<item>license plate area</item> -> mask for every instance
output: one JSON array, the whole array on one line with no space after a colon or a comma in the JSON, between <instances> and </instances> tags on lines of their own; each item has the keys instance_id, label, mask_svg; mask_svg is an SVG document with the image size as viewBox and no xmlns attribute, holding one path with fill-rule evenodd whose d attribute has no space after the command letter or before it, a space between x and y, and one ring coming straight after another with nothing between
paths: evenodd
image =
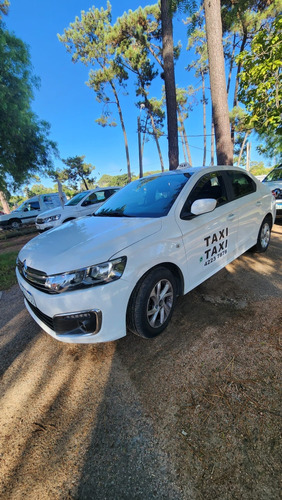
<instances>
[{"instance_id":1,"label":"license plate area","mask_svg":"<svg viewBox=\"0 0 282 500\"><path fill-rule=\"evenodd\" d=\"M28 301L29 302L36 307L37 307L36 304L35 300L32 294L20 283L20 287L25 297Z\"/></svg>"}]
</instances>

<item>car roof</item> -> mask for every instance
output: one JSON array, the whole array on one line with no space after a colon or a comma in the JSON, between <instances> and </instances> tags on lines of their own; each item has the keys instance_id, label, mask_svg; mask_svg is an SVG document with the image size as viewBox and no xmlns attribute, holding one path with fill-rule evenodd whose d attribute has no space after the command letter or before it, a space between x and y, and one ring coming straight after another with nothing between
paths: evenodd
<instances>
[{"instance_id":1,"label":"car roof","mask_svg":"<svg viewBox=\"0 0 282 500\"><path fill-rule=\"evenodd\" d=\"M162 176L171 175L176 175L180 173L187 174L203 173L213 171L226 170L224 171L235 170L241 172L247 173L250 174L244 168L235 166L216 165L212 166L202 166L188 167L180 165L177 169L173 170L170 170L154 174L152 174L148 177Z\"/></svg>"}]
</instances>

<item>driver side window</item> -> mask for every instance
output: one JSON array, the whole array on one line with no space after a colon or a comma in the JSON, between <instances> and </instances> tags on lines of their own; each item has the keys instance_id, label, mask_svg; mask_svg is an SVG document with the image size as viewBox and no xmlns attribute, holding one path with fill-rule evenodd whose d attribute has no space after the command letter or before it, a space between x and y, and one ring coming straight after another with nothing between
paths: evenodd
<instances>
[{"instance_id":1,"label":"driver side window","mask_svg":"<svg viewBox=\"0 0 282 500\"><path fill-rule=\"evenodd\" d=\"M189 195L184 205L182 210L181 215L191 213L191 218L193 215L191 212L191 207L194 201L201 199L215 199L217 203L216 207L220 206L228 202L227 195L225 185L222 174L219 172L214 172L209 174L205 174L197 183Z\"/></svg>"}]
</instances>

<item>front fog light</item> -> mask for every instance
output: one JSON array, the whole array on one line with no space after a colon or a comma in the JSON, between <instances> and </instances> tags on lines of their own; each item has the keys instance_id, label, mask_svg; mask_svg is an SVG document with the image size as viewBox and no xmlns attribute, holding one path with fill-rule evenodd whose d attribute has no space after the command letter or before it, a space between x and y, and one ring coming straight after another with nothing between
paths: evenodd
<instances>
[{"instance_id":1,"label":"front fog light","mask_svg":"<svg viewBox=\"0 0 282 500\"><path fill-rule=\"evenodd\" d=\"M74 335L97 334L101 327L102 316L101 311L97 310L90 310L67 314L63 314L54 316L53 321L54 329L57 335Z\"/></svg>"}]
</instances>

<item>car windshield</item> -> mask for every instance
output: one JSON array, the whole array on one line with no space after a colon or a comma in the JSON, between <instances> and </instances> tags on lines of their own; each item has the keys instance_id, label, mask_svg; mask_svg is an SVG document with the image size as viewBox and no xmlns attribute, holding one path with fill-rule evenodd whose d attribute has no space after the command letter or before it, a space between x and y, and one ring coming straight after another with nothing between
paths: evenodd
<instances>
[{"instance_id":1,"label":"car windshield","mask_svg":"<svg viewBox=\"0 0 282 500\"><path fill-rule=\"evenodd\" d=\"M85 191L80 193L79 193L76 195L64 205L68 206L74 206L78 204L84 197L90 193L90 191Z\"/></svg>"},{"instance_id":2,"label":"car windshield","mask_svg":"<svg viewBox=\"0 0 282 500\"><path fill-rule=\"evenodd\" d=\"M169 211L183 187L191 176L189 173L174 173L176 174L159 175L142 178L129 184L119 191L111 198L107 201L95 212L94 216L123 217L151 217L155 218L165 216Z\"/></svg>"},{"instance_id":3,"label":"car windshield","mask_svg":"<svg viewBox=\"0 0 282 500\"><path fill-rule=\"evenodd\" d=\"M24 201L21 205L14 210L13 210L14 212L19 211L23 211L24 209L25 207L26 209L26 204Z\"/></svg>"},{"instance_id":4,"label":"car windshield","mask_svg":"<svg viewBox=\"0 0 282 500\"><path fill-rule=\"evenodd\" d=\"M264 180L264 182L282 181L282 168L276 168L269 173Z\"/></svg>"}]
</instances>

